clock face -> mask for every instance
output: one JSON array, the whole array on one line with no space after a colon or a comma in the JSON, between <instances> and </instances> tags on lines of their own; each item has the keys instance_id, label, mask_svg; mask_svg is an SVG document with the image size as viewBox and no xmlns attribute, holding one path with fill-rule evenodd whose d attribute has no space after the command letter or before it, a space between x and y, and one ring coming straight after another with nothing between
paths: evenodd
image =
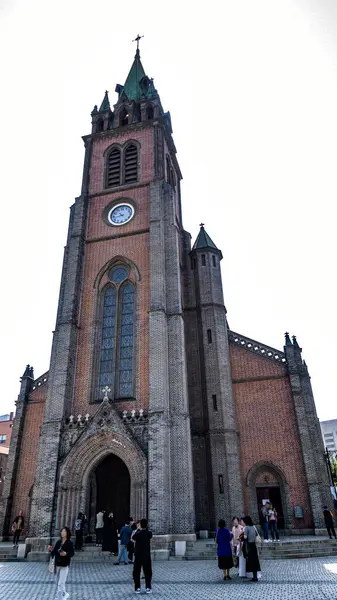
<instances>
[{"instance_id":1,"label":"clock face","mask_svg":"<svg viewBox=\"0 0 337 600\"><path fill-rule=\"evenodd\" d=\"M132 205L123 203L116 206L111 209L109 213L108 218L111 224L118 226L125 224L131 220L134 215L134 209Z\"/></svg>"}]
</instances>

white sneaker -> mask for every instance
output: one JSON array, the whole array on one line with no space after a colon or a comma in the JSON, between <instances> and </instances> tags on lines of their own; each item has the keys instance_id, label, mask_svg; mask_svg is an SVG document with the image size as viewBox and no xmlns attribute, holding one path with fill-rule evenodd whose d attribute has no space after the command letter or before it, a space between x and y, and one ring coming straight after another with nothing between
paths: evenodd
<instances>
[{"instance_id":1,"label":"white sneaker","mask_svg":"<svg viewBox=\"0 0 337 600\"><path fill-rule=\"evenodd\" d=\"M148 588L146 588L145 593L147 594L151 594L152 593L152 589Z\"/></svg>"},{"instance_id":2,"label":"white sneaker","mask_svg":"<svg viewBox=\"0 0 337 600\"><path fill-rule=\"evenodd\" d=\"M137 594L140 594L141 593L141 589L139 588L135 590L136 595Z\"/></svg>"},{"instance_id":3,"label":"white sneaker","mask_svg":"<svg viewBox=\"0 0 337 600\"><path fill-rule=\"evenodd\" d=\"M68 600L70 595L68 592L65 592L64 596L63 597L64 600Z\"/></svg>"}]
</instances>

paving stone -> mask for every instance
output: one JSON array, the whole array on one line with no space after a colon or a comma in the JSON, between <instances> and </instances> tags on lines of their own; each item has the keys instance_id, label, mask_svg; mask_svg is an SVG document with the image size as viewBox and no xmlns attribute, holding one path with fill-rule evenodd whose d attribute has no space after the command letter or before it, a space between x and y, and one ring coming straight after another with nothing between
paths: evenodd
<instances>
[{"instance_id":1,"label":"paving stone","mask_svg":"<svg viewBox=\"0 0 337 600\"><path fill-rule=\"evenodd\" d=\"M253 596L255 600L331 600L337 597L337 560L333 558L272 561L262 562L262 580L255 584L237 577L237 570L232 570L232 581L223 581L222 574L217 567L217 562L207 561L189 562L183 561L153 562L153 596L166 600L224 600L250 600ZM72 563L67 583L67 590L70 594L70 600L111 600L123 598L127 600L134 597L132 575L132 566L115 566L103 563L93 564ZM54 576L49 573L45 564L37 563L0 563L0 597L9 600L54 600L56 593Z\"/></svg>"}]
</instances>

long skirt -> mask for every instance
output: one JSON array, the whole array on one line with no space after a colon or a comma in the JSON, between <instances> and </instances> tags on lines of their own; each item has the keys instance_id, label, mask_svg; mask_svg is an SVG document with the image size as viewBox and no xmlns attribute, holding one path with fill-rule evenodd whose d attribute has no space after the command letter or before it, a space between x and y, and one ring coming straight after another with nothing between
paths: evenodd
<instances>
[{"instance_id":1,"label":"long skirt","mask_svg":"<svg viewBox=\"0 0 337 600\"><path fill-rule=\"evenodd\" d=\"M224 556L218 556L218 565L219 569L223 570L227 569L231 569L233 566L233 558L231 554L230 555Z\"/></svg>"},{"instance_id":2,"label":"long skirt","mask_svg":"<svg viewBox=\"0 0 337 600\"><path fill-rule=\"evenodd\" d=\"M261 571L259 560L259 558L257 548L255 542L251 542L253 543L248 543L248 555L246 561L246 571L249 572L256 572Z\"/></svg>"},{"instance_id":3,"label":"long skirt","mask_svg":"<svg viewBox=\"0 0 337 600\"><path fill-rule=\"evenodd\" d=\"M243 555L242 552L239 556L239 577L246 577L246 560Z\"/></svg>"}]
</instances>

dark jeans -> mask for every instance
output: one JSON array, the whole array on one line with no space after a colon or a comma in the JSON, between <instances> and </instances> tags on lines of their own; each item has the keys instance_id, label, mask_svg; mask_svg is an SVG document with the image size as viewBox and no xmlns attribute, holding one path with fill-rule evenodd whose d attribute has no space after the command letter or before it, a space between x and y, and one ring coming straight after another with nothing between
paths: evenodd
<instances>
[{"instance_id":1,"label":"dark jeans","mask_svg":"<svg viewBox=\"0 0 337 600\"><path fill-rule=\"evenodd\" d=\"M332 536L336 538L336 532L334 528L333 523L329 524L326 524L327 529L329 537L331 538Z\"/></svg>"},{"instance_id":2,"label":"dark jeans","mask_svg":"<svg viewBox=\"0 0 337 600\"><path fill-rule=\"evenodd\" d=\"M152 571L151 558L149 557L144 558L136 556L134 562L133 577L135 586L135 590L140 589L140 579L141 569L143 566L143 572L144 572L146 588L151 589Z\"/></svg>"},{"instance_id":3,"label":"dark jeans","mask_svg":"<svg viewBox=\"0 0 337 600\"><path fill-rule=\"evenodd\" d=\"M13 544L18 544L19 542L19 540L21 533L22 530L20 529L16 529L16 531L14 533L13 540Z\"/></svg>"},{"instance_id":4,"label":"dark jeans","mask_svg":"<svg viewBox=\"0 0 337 600\"><path fill-rule=\"evenodd\" d=\"M133 561L134 549L134 543L130 541L127 546L128 553L128 557L129 561Z\"/></svg>"},{"instance_id":5,"label":"dark jeans","mask_svg":"<svg viewBox=\"0 0 337 600\"><path fill-rule=\"evenodd\" d=\"M267 540L268 540L268 537L269 525L267 521L266 521L264 522L263 523L263 531L264 539Z\"/></svg>"},{"instance_id":6,"label":"dark jeans","mask_svg":"<svg viewBox=\"0 0 337 600\"><path fill-rule=\"evenodd\" d=\"M272 537L273 540L277 539L278 541L279 537L279 533L277 528L277 524L275 520L271 520L273 521L269 521L269 529L271 533Z\"/></svg>"},{"instance_id":7,"label":"dark jeans","mask_svg":"<svg viewBox=\"0 0 337 600\"><path fill-rule=\"evenodd\" d=\"M75 550L81 550L83 545L83 531L81 530L79 531L75 531L75 539L76 537L75 544Z\"/></svg>"},{"instance_id":8,"label":"dark jeans","mask_svg":"<svg viewBox=\"0 0 337 600\"><path fill-rule=\"evenodd\" d=\"M102 545L103 539L103 528L97 528L96 531L96 544Z\"/></svg>"}]
</instances>

